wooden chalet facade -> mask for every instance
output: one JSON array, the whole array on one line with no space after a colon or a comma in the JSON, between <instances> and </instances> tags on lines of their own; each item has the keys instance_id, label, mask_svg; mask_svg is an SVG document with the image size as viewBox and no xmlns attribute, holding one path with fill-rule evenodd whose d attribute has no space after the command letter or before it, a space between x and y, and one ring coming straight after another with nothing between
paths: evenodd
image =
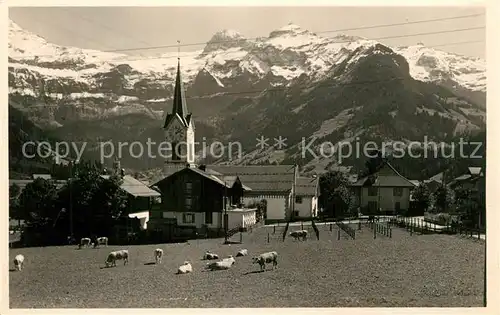
<instances>
[{"instance_id":1,"label":"wooden chalet facade","mask_svg":"<svg viewBox=\"0 0 500 315\"><path fill-rule=\"evenodd\" d=\"M175 230L183 230L187 234L209 234L214 233L222 236L224 229L223 213L225 209L230 210L232 205L240 205L246 187L242 184L238 177L218 177L210 174L201 169L193 167L187 167L153 184L161 193L161 205L151 211L149 226L152 230L164 231L168 234L178 234Z\"/></svg>"}]
</instances>

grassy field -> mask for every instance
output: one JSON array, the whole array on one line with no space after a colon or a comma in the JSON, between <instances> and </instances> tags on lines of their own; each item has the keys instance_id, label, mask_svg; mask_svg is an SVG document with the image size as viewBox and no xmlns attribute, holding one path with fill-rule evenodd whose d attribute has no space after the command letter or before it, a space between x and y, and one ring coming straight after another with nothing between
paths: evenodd
<instances>
[{"instance_id":1,"label":"grassy field","mask_svg":"<svg viewBox=\"0 0 500 315\"><path fill-rule=\"evenodd\" d=\"M76 250L73 246L17 249L10 249L10 261L18 253L25 255L25 269L21 272L10 272L10 308L144 308L193 307L341 307L345 306L364 307L376 306L385 307L438 306L445 307L482 307L484 255L484 242L445 235L410 235L406 231L394 228L392 238L377 235L377 239L373 240L373 233L365 226L357 232L355 240L350 239L342 232L341 240L337 240L337 228L330 232L328 226L320 226L320 241L314 237L302 243L289 238L282 242L280 233L284 227L277 227L274 235L273 228L261 227L243 235L243 244L223 245L221 239L195 240L188 243L133 246L110 246L106 248ZM240 248L248 248L249 256L239 257L231 270L204 272L202 256L206 250L213 250L221 256L234 255ZM279 253L278 269L258 273L259 267L251 264L251 256L275 249ZM128 247L131 259L127 267L118 261L117 267L103 268L108 252ZM175 275L177 268L185 260L190 260L195 271L186 275ZM153 250L158 247L163 248L165 256L161 265L153 265ZM232 238L239 241L239 234ZM266 242L270 231L270 243Z\"/></svg>"}]
</instances>

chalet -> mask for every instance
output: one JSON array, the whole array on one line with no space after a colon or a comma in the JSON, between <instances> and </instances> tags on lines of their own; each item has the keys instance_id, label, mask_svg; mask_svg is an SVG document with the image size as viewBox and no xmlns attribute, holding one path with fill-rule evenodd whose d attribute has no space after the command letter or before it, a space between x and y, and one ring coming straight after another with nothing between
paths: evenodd
<instances>
[{"instance_id":1,"label":"chalet","mask_svg":"<svg viewBox=\"0 0 500 315\"><path fill-rule=\"evenodd\" d=\"M356 202L362 213L388 213L392 214L409 209L410 201L410 192L416 185L397 172L391 164L385 161L381 168L374 174L359 179L354 183L350 185L355 195Z\"/></svg>"},{"instance_id":2,"label":"chalet","mask_svg":"<svg viewBox=\"0 0 500 315\"><path fill-rule=\"evenodd\" d=\"M167 231L176 227L198 233L210 233L221 234L225 227L223 216L223 212L242 211L241 207L243 194L251 189L242 183L238 176L231 176L215 175L204 168L198 168L189 166L153 184L161 193L161 206L152 211L150 222L152 228ZM253 208L250 212L256 212Z\"/></svg>"},{"instance_id":3,"label":"chalet","mask_svg":"<svg viewBox=\"0 0 500 315\"><path fill-rule=\"evenodd\" d=\"M297 177L297 181L295 187L295 206L294 208L295 212L294 217L299 218L309 218L318 216L318 206L319 184L319 178Z\"/></svg>"}]
</instances>

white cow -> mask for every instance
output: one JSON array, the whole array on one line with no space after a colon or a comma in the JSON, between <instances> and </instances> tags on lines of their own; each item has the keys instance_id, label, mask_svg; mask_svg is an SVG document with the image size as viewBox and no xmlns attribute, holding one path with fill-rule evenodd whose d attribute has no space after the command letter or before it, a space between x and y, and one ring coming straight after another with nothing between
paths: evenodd
<instances>
[{"instance_id":1,"label":"white cow","mask_svg":"<svg viewBox=\"0 0 500 315\"><path fill-rule=\"evenodd\" d=\"M216 254L210 251L207 251L203 257L204 260L210 260L219 259L219 256Z\"/></svg>"},{"instance_id":2,"label":"white cow","mask_svg":"<svg viewBox=\"0 0 500 315\"><path fill-rule=\"evenodd\" d=\"M156 265L157 264L161 264L163 254L163 250L159 248L158 248L154 250L154 256Z\"/></svg>"},{"instance_id":3,"label":"white cow","mask_svg":"<svg viewBox=\"0 0 500 315\"><path fill-rule=\"evenodd\" d=\"M248 250L246 249L241 249L236 255L236 257L245 256L249 255L248 254Z\"/></svg>"},{"instance_id":4,"label":"white cow","mask_svg":"<svg viewBox=\"0 0 500 315\"><path fill-rule=\"evenodd\" d=\"M177 274L182 274L191 273L192 271L192 266L189 261L185 261L178 269Z\"/></svg>"},{"instance_id":5,"label":"white cow","mask_svg":"<svg viewBox=\"0 0 500 315\"><path fill-rule=\"evenodd\" d=\"M79 248L86 247L90 246L91 242L91 239L89 238L82 238L79 245Z\"/></svg>"},{"instance_id":6,"label":"white cow","mask_svg":"<svg viewBox=\"0 0 500 315\"><path fill-rule=\"evenodd\" d=\"M277 252L273 251L271 252L263 253L257 257L253 257L252 259L252 263L258 263L262 272L265 268L265 264L268 263L272 263L273 265L273 269L277 267L277 259L278 255Z\"/></svg>"},{"instance_id":7,"label":"white cow","mask_svg":"<svg viewBox=\"0 0 500 315\"><path fill-rule=\"evenodd\" d=\"M107 247L108 245L108 237L99 237L96 239L96 243L94 243L94 247L96 247L100 245L103 245Z\"/></svg>"},{"instance_id":8,"label":"white cow","mask_svg":"<svg viewBox=\"0 0 500 315\"><path fill-rule=\"evenodd\" d=\"M23 266L24 260L24 256L21 254L15 256L14 261L15 268L19 271L21 271Z\"/></svg>"},{"instance_id":9,"label":"white cow","mask_svg":"<svg viewBox=\"0 0 500 315\"><path fill-rule=\"evenodd\" d=\"M107 258L105 262L106 266L107 267L112 266L116 266L116 261L119 260L124 260L124 265L128 264L129 254L128 250L120 250L118 251L114 251L109 253Z\"/></svg>"},{"instance_id":10,"label":"white cow","mask_svg":"<svg viewBox=\"0 0 500 315\"><path fill-rule=\"evenodd\" d=\"M294 237L296 240L301 238L301 239L305 241L307 238L308 233L307 230L300 230L296 231L290 232L290 236Z\"/></svg>"}]
</instances>

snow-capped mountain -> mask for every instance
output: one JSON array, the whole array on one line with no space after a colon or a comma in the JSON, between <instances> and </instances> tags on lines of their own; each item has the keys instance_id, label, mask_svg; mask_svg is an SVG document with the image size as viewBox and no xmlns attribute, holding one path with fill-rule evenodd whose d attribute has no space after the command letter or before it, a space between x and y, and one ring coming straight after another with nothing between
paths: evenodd
<instances>
[{"instance_id":1,"label":"snow-capped mountain","mask_svg":"<svg viewBox=\"0 0 500 315\"><path fill-rule=\"evenodd\" d=\"M180 53L183 79L187 88L188 106L204 133L228 139L246 137L252 142L257 134L292 133L285 135L296 142L287 149L286 158L293 158L302 134L333 140L349 139L354 135L371 134L386 138L403 137L407 140L428 133L441 138L484 128L486 80L486 63L482 59L453 54L421 45L391 48L376 41L358 37L342 35L323 37L290 23L262 38L250 39L233 30L224 30L216 33L201 50ZM119 137L130 134L140 138L147 128L157 128L151 133L161 132L159 120L169 108L177 64L177 53L170 53L152 58L54 45L39 36L26 31L11 21L9 31L9 82L10 100L24 108L27 116L40 125L53 127L58 135L84 137L79 131L106 137L116 130ZM152 120L140 128L132 121L123 123L130 114L140 114ZM271 153L260 152L243 158L243 162L268 160ZM404 121L409 132L400 132ZM382 126L392 120L396 127ZM436 126L427 126L431 120L436 120Z\"/></svg>"}]
</instances>

